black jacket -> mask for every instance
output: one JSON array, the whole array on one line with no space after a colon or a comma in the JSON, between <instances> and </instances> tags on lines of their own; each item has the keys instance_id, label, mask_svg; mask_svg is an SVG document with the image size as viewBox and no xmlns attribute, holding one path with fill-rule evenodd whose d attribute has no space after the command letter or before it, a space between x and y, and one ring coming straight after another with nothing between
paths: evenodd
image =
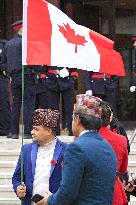
<instances>
[{"instance_id":1,"label":"black jacket","mask_svg":"<svg viewBox=\"0 0 136 205\"><path fill-rule=\"evenodd\" d=\"M10 74L11 74L15 71L13 70L21 70L22 66L22 37L18 35L15 36L15 37L8 41L6 43L3 50L1 57L1 62L0 67L4 70L5 70Z\"/></svg>"},{"instance_id":2,"label":"black jacket","mask_svg":"<svg viewBox=\"0 0 136 205\"><path fill-rule=\"evenodd\" d=\"M53 70L60 70L63 68L60 68L51 66L46 68L47 70L46 86L47 89L57 92L66 91L64 90L74 89L75 78L77 78L77 69L73 68L70 68L69 71L69 76L64 78L59 77L59 74L58 76L50 73L48 72L50 69Z\"/></svg>"},{"instance_id":3,"label":"black jacket","mask_svg":"<svg viewBox=\"0 0 136 205\"><path fill-rule=\"evenodd\" d=\"M92 90L93 94L101 94L106 95L104 94L112 93L116 88L118 84L118 77L114 76L109 77L111 78L107 78L103 75L105 74L100 74L104 77L100 78L95 78L91 77L95 74L98 75L101 73L97 73L89 71L83 71L85 87L86 92L88 90Z\"/></svg>"},{"instance_id":4,"label":"black jacket","mask_svg":"<svg viewBox=\"0 0 136 205\"><path fill-rule=\"evenodd\" d=\"M133 57L132 58L133 73L133 86L136 86L136 48L134 48L132 52Z\"/></svg>"}]
</instances>

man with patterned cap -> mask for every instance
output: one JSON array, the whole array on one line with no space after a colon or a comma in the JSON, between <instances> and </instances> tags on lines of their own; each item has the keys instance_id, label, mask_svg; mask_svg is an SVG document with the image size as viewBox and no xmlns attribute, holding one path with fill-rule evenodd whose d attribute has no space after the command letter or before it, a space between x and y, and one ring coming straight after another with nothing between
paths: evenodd
<instances>
[{"instance_id":1,"label":"man with patterned cap","mask_svg":"<svg viewBox=\"0 0 136 205\"><path fill-rule=\"evenodd\" d=\"M46 197L37 203L37 205L96 205L112 205L115 178L116 174L116 159L115 154L112 148L109 143L102 138L98 133L98 129L100 128L101 108L101 99L93 96L85 95L77 95L77 101L74 108L72 127L74 135L77 137L77 140L70 144L67 149L65 153L64 160L64 167L62 171L62 176L61 185L56 193Z\"/></svg>"},{"instance_id":2,"label":"man with patterned cap","mask_svg":"<svg viewBox=\"0 0 136 205\"><path fill-rule=\"evenodd\" d=\"M59 117L59 113L58 110L42 109L36 109L33 114L33 128L31 132L33 140L33 143L27 144L24 145L22 154L23 158L23 168L24 166L23 175L23 181L21 181L21 156L20 156L14 173L12 178L13 188L18 197L22 200L22 205L31 205L31 197L36 194L39 194L44 196L49 189L51 193L55 193L60 185L62 166L63 168L63 159L64 153L66 146L66 144L57 139L54 130L57 125Z\"/></svg>"}]
</instances>

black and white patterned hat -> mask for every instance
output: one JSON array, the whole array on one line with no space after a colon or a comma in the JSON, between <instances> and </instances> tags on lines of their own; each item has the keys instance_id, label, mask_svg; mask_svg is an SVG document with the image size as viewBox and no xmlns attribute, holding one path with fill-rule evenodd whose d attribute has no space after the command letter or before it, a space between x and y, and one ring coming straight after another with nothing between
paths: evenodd
<instances>
[{"instance_id":1,"label":"black and white patterned hat","mask_svg":"<svg viewBox=\"0 0 136 205\"><path fill-rule=\"evenodd\" d=\"M59 112L58 110L44 109L38 109L34 111L33 114L33 126L39 126L41 125L47 127L57 127L58 122L59 118Z\"/></svg>"}]
</instances>

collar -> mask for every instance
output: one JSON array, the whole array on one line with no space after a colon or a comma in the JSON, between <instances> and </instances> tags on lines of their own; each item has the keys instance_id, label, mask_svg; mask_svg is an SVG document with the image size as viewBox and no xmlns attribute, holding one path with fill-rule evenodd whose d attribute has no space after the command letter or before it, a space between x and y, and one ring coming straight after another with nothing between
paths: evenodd
<instances>
[{"instance_id":1,"label":"collar","mask_svg":"<svg viewBox=\"0 0 136 205\"><path fill-rule=\"evenodd\" d=\"M56 143L57 139L56 137L55 139L54 139L51 141L43 145L40 145L39 148L42 149L47 149L47 150L52 148L52 146L53 148Z\"/></svg>"},{"instance_id":2,"label":"collar","mask_svg":"<svg viewBox=\"0 0 136 205\"><path fill-rule=\"evenodd\" d=\"M79 136L79 137L84 134L90 131L91 130L85 130L81 132Z\"/></svg>"}]
</instances>

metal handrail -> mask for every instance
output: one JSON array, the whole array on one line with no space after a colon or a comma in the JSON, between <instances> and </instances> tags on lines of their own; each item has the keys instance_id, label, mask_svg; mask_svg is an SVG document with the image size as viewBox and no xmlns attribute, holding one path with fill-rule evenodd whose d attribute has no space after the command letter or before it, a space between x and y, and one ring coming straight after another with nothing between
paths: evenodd
<instances>
[{"instance_id":1,"label":"metal handrail","mask_svg":"<svg viewBox=\"0 0 136 205\"><path fill-rule=\"evenodd\" d=\"M130 147L133 142L136 136L136 128L130 138L129 143Z\"/></svg>"}]
</instances>

